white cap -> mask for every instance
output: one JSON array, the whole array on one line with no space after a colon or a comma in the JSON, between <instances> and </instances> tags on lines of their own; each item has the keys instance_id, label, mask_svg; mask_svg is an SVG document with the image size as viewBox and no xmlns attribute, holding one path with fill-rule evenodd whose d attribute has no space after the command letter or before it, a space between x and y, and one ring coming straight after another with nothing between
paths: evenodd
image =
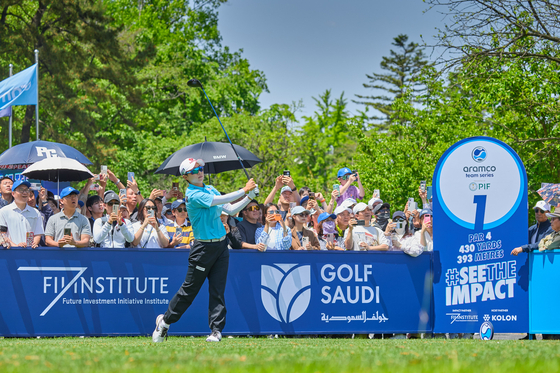
<instances>
[{"instance_id":1,"label":"white cap","mask_svg":"<svg viewBox=\"0 0 560 373\"><path fill-rule=\"evenodd\" d=\"M544 211L549 211L551 210L551 206L543 200L537 202L533 209L537 209L538 208Z\"/></svg>"},{"instance_id":2,"label":"white cap","mask_svg":"<svg viewBox=\"0 0 560 373\"><path fill-rule=\"evenodd\" d=\"M368 205L362 202L361 202L357 204L356 205L353 209L354 214L356 214L363 211L368 208Z\"/></svg>"},{"instance_id":3,"label":"white cap","mask_svg":"<svg viewBox=\"0 0 560 373\"><path fill-rule=\"evenodd\" d=\"M340 206L344 206L345 208L349 208L353 205L356 205L356 200L352 198L346 198L340 205Z\"/></svg>"},{"instance_id":4,"label":"white cap","mask_svg":"<svg viewBox=\"0 0 560 373\"><path fill-rule=\"evenodd\" d=\"M377 198L373 197L375 198L370 199L368 203L368 206L371 208L373 208L373 205L377 203L383 203L383 201L381 199Z\"/></svg>"},{"instance_id":5,"label":"white cap","mask_svg":"<svg viewBox=\"0 0 560 373\"><path fill-rule=\"evenodd\" d=\"M179 168L181 176L182 175L184 175L188 172L194 169L197 163L201 166L203 167L206 163L201 159L186 158L181 164Z\"/></svg>"},{"instance_id":6,"label":"white cap","mask_svg":"<svg viewBox=\"0 0 560 373\"><path fill-rule=\"evenodd\" d=\"M337 215L338 215L344 212L344 211L348 211L351 215L352 214L352 210L349 208L343 207L345 206L339 205L341 206L336 206L338 207L334 210L334 214Z\"/></svg>"}]
</instances>

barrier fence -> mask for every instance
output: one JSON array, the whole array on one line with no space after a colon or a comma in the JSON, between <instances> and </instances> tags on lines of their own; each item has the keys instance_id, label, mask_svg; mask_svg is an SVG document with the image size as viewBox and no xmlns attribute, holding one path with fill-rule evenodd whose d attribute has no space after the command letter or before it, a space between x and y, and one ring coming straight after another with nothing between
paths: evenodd
<instances>
[{"instance_id":1,"label":"barrier fence","mask_svg":"<svg viewBox=\"0 0 560 373\"><path fill-rule=\"evenodd\" d=\"M430 332L433 328L432 275L432 253L427 253L415 258L396 252L381 253L361 252L257 252L250 250L230 251L230 263L226 290L227 320L224 335L380 333ZM55 336L67 335L71 336L146 335L153 331L157 315L166 311L168 303L183 282L188 262L188 250L162 249L158 250L70 249L39 248L35 250L19 249L1 250L0 259L0 335L10 337ZM208 289L206 283L192 305L183 316L170 330L171 335L208 335Z\"/></svg>"}]
</instances>

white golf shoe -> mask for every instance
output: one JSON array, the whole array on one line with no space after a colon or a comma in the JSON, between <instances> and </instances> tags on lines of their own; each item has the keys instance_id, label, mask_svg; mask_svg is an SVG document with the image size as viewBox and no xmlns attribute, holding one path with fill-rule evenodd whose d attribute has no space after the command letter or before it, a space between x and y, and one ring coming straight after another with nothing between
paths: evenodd
<instances>
[{"instance_id":1,"label":"white golf shoe","mask_svg":"<svg viewBox=\"0 0 560 373\"><path fill-rule=\"evenodd\" d=\"M209 342L220 342L222 338L221 332L217 331L213 331L211 335L207 337L206 341Z\"/></svg>"},{"instance_id":2,"label":"white golf shoe","mask_svg":"<svg viewBox=\"0 0 560 373\"><path fill-rule=\"evenodd\" d=\"M153 342L158 343L162 342L167 339L167 335L169 327L170 326L164 326L163 319L164 316L165 315L161 314L157 316L156 321L156 327L152 335L152 338Z\"/></svg>"}]
</instances>

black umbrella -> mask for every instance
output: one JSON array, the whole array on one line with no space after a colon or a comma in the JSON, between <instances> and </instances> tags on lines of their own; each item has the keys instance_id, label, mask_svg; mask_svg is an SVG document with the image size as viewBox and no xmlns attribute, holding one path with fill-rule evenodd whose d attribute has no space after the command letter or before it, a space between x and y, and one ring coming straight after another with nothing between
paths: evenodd
<instances>
[{"instance_id":1,"label":"black umbrella","mask_svg":"<svg viewBox=\"0 0 560 373\"><path fill-rule=\"evenodd\" d=\"M208 174L216 174L227 171L241 169L241 165L234 151L229 143L213 142L203 142L187 146L170 155L154 173L180 175L179 168L181 163L188 158L201 159L205 161L204 172ZM244 167L249 168L263 161L246 149L238 145L233 145L243 162Z\"/></svg>"}]
</instances>

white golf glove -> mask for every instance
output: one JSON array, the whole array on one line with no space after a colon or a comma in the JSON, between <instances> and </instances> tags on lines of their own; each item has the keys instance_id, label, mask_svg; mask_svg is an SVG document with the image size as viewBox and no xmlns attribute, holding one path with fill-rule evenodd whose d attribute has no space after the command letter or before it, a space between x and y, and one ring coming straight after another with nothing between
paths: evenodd
<instances>
[{"instance_id":1,"label":"white golf glove","mask_svg":"<svg viewBox=\"0 0 560 373\"><path fill-rule=\"evenodd\" d=\"M247 195L250 199L254 199L259 196L258 184L257 187L249 192Z\"/></svg>"}]
</instances>

